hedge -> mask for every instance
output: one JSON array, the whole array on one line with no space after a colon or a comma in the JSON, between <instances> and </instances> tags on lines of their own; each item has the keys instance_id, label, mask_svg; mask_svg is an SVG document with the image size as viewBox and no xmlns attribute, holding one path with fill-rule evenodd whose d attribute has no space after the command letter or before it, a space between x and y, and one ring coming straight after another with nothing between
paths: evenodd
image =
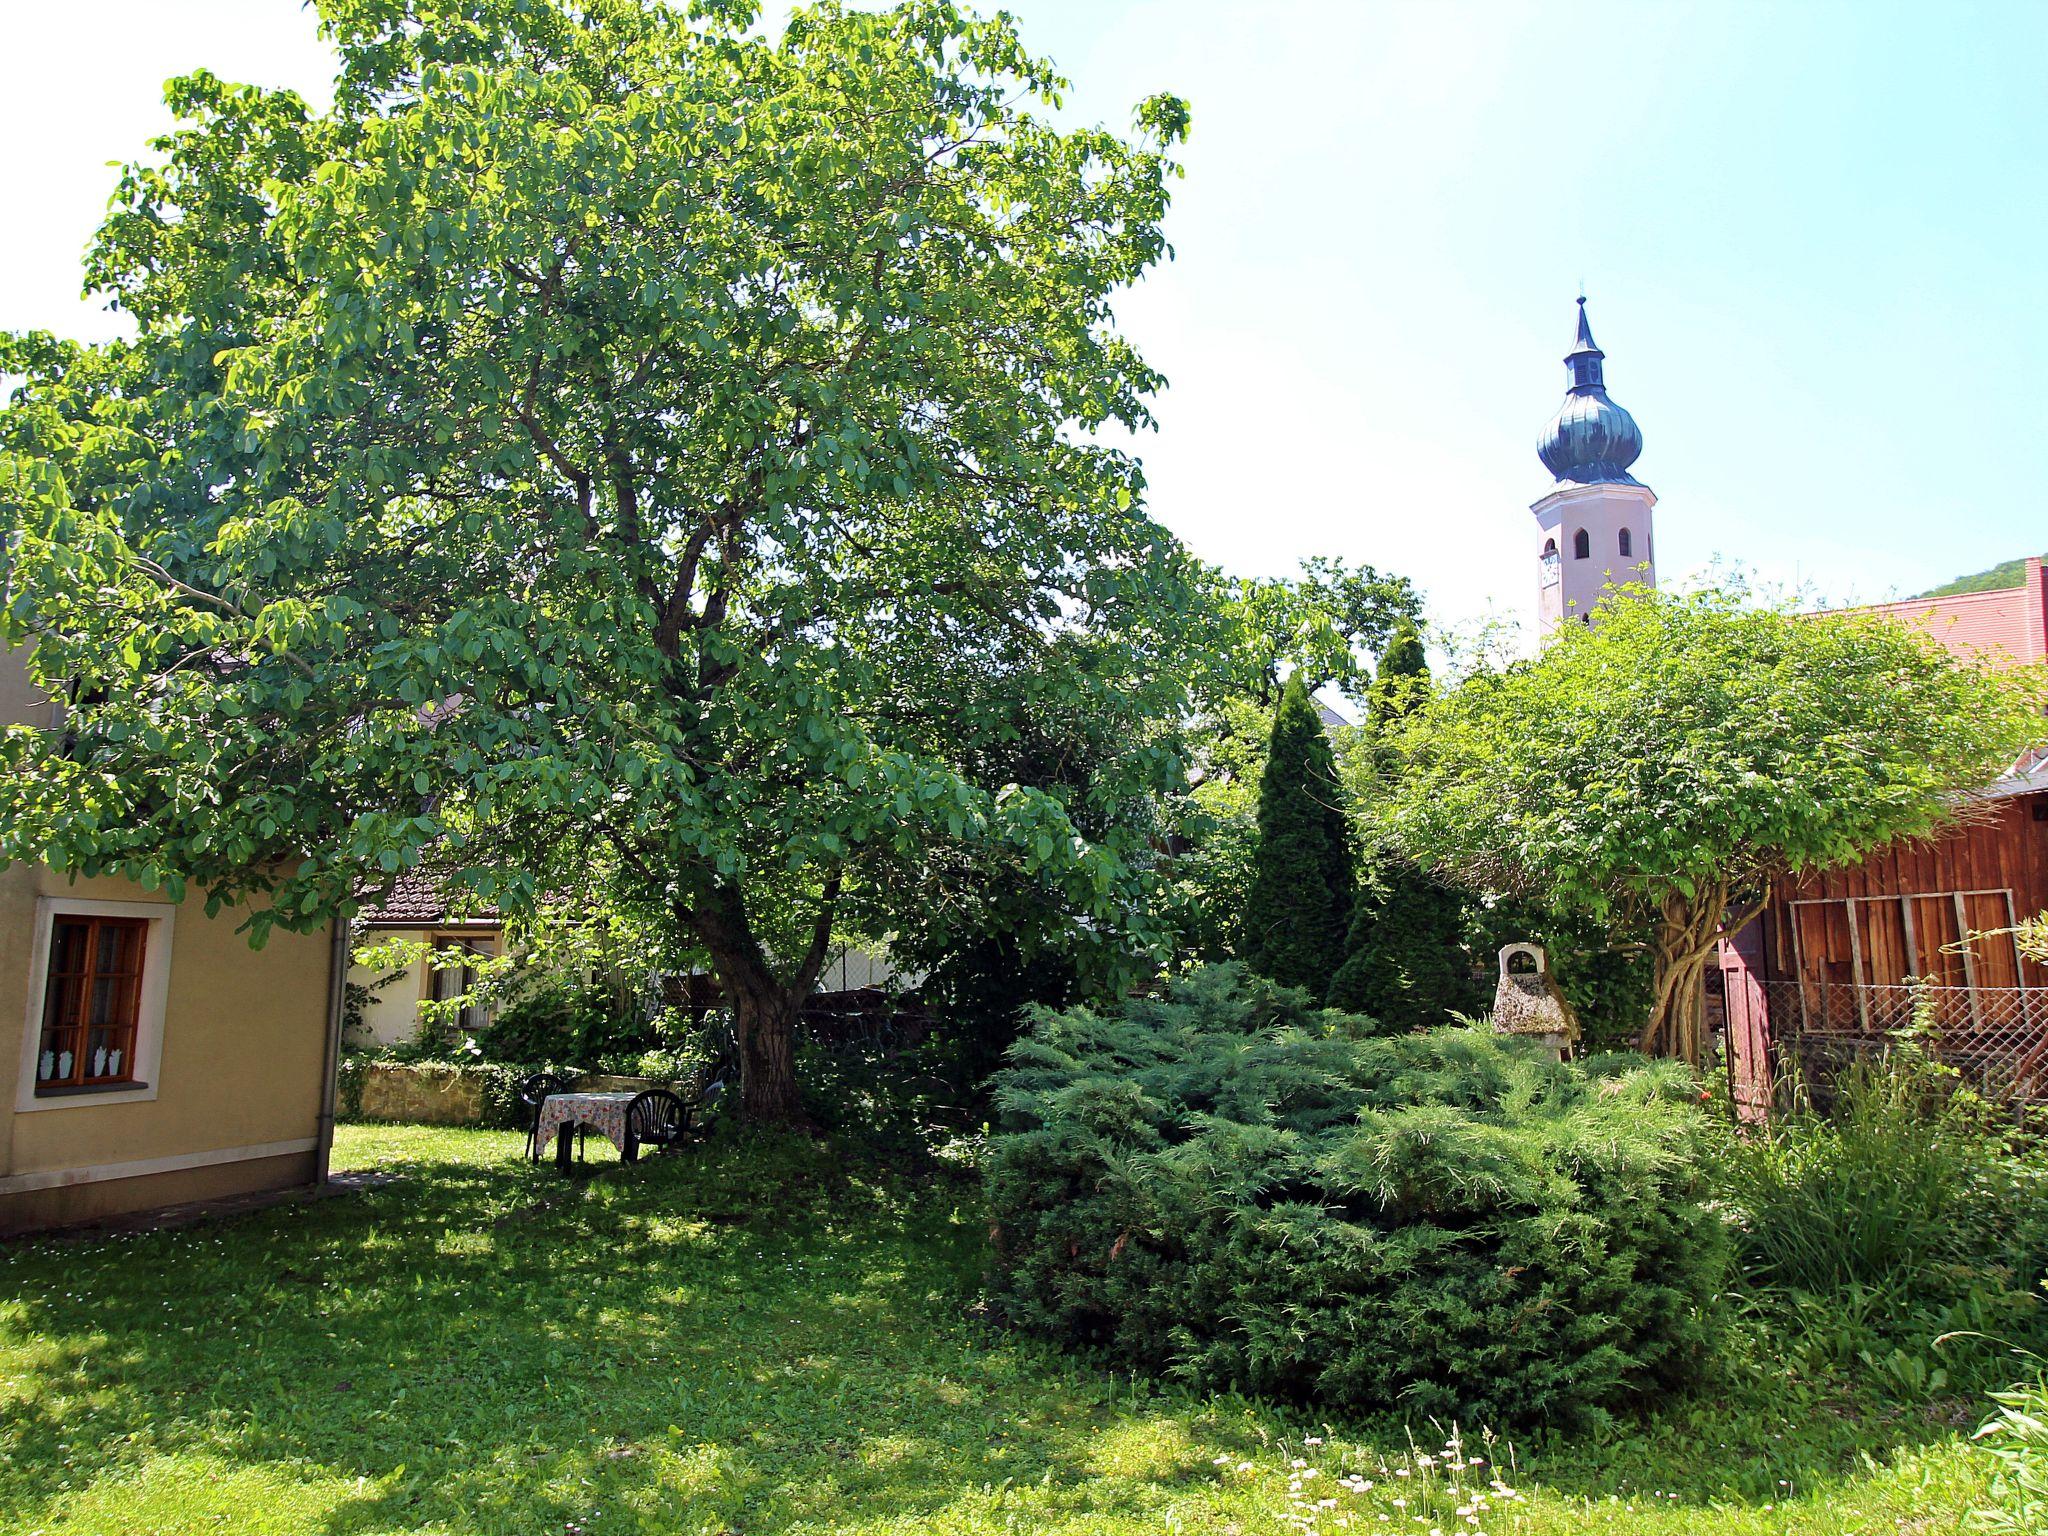
<instances>
[{"instance_id":1,"label":"hedge","mask_svg":"<svg viewBox=\"0 0 2048 1536\"><path fill-rule=\"evenodd\" d=\"M1611 1058L1583 1068L1552 1063L1537 1049L1469 1027L1382 1038L1371 1021L1313 1008L1305 995L1222 966L1105 1015L1083 1009L1041 1014L995 1082L1001 1121L984 1164L998 1253L995 1300L1016 1325L1206 1389L1230 1388L1348 1411L1390 1410L1495 1426L1599 1419L1630 1398L1684 1382L1711 1342L1728 1249L1720 1220L1701 1204L1696 1173L1705 1125L1695 1083L1681 1066Z\"/></svg>"}]
</instances>

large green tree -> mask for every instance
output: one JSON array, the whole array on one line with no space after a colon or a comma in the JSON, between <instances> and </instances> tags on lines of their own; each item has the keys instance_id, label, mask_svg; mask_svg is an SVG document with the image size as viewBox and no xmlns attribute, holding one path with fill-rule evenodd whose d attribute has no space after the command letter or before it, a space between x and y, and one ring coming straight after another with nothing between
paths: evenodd
<instances>
[{"instance_id":1,"label":"large green tree","mask_svg":"<svg viewBox=\"0 0 2048 1536\"><path fill-rule=\"evenodd\" d=\"M1421 610L1421 597L1409 579L1325 555L1303 559L1300 576L1289 578L1231 578L1210 570L1212 605L1223 613L1230 636L1219 682L1268 710L1276 704L1287 677L1299 677L1311 691L1328 686L1355 700L1365 694L1376 661L1404 629L1412 634Z\"/></svg>"},{"instance_id":2,"label":"large green tree","mask_svg":"<svg viewBox=\"0 0 2048 1536\"><path fill-rule=\"evenodd\" d=\"M796 1113L790 1027L840 925L880 933L923 921L918 878L940 847L1040 881L1100 930L1147 942L1153 795L1177 782L1178 750L1157 722L1181 719L1189 585L1173 542L1143 513L1141 468L1096 431L1144 426L1157 377L1112 326L1111 298L1167 252L1160 227L1185 110L1166 96L1142 104L1134 135L1054 127L1041 112L1065 87L1009 25L926 0L871 14L821 3L768 35L742 0L318 0L340 67L331 111L199 73L169 87L180 126L123 176L88 279L134 319L135 340L97 348L14 337L0 368L24 377L0 423L14 563L4 634L70 706L64 735L9 734L0 766L0 851L248 904L255 935L346 911L360 879L434 861L457 886L517 912L577 868L616 869L624 901L665 914L676 945L706 954L737 1014L746 1112L768 1120ZM1057 783L978 776L1023 709L1084 714L1111 749Z\"/></svg>"},{"instance_id":3,"label":"large green tree","mask_svg":"<svg viewBox=\"0 0 2048 1536\"><path fill-rule=\"evenodd\" d=\"M1260 783L1253 879L1244 910L1240 953L1251 971L1320 997L1343 959L1343 945L1355 887L1353 840L1336 777L1332 751L1319 713L1300 677L1287 681L1275 712L1270 744Z\"/></svg>"},{"instance_id":4,"label":"large green tree","mask_svg":"<svg viewBox=\"0 0 2048 1536\"><path fill-rule=\"evenodd\" d=\"M1565 626L1537 658L1469 677L1412 716L1397 820L1407 845L1477 888L1532 895L1556 910L1644 925L1653 934L1655 998L1639 1039L1644 1050L1700 1062L1705 1047L1701 977L1718 941L1755 915L1773 878L1854 861L1891 840L1926 836L1968 811L1968 793L1996 777L2041 730L2039 677L1994 674L1957 661L1909 628L1864 615L1797 615L1750 604L1738 593L1659 594L1632 588L1609 597L1594 626Z\"/></svg>"},{"instance_id":5,"label":"large green tree","mask_svg":"<svg viewBox=\"0 0 2048 1536\"><path fill-rule=\"evenodd\" d=\"M1421 636L1413 619L1405 619L1396 626L1377 659L1367 699L1369 707L1368 722L1384 736L1429 696L1431 677Z\"/></svg>"}]
</instances>

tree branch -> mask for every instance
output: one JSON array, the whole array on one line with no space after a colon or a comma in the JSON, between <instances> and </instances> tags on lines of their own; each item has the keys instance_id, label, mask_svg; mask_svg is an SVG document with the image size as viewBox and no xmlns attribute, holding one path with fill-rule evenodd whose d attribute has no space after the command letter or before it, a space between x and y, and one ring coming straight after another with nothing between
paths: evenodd
<instances>
[{"instance_id":1,"label":"tree branch","mask_svg":"<svg viewBox=\"0 0 2048 1536\"><path fill-rule=\"evenodd\" d=\"M835 866L826 878L819 913L814 925L810 943L803 960L790 980L790 987L800 996L807 996L815 985L829 953L837 902L842 886L844 866Z\"/></svg>"}]
</instances>

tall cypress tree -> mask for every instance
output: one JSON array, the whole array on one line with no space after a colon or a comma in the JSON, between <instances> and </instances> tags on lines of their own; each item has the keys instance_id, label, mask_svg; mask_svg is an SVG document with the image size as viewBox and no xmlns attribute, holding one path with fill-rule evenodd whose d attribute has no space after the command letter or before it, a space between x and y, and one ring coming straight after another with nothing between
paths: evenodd
<instances>
[{"instance_id":1,"label":"tall cypress tree","mask_svg":"<svg viewBox=\"0 0 2048 1536\"><path fill-rule=\"evenodd\" d=\"M1336 778L1333 756L1320 716L1301 681L1292 677L1284 689L1275 716L1259 796L1257 853L1244 918L1242 957L1250 970L1320 997L1343 958L1345 933L1356 886L1352 838Z\"/></svg>"},{"instance_id":2,"label":"tall cypress tree","mask_svg":"<svg viewBox=\"0 0 2048 1536\"><path fill-rule=\"evenodd\" d=\"M1462 945L1465 897L1403 859L1376 873L1360 890L1345 940L1345 958L1328 985L1327 1005L1371 1017L1393 1032L1445 1023L1451 1011L1468 1009L1476 1004L1468 957ZM1400 772L1400 751L1389 731L1427 696L1431 681L1422 644L1414 625L1402 624L1379 659L1370 694L1369 728L1375 732L1374 754L1382 777Z\"/></svg>"},{"instance_id":3,"label":"tall cypress tree","mask_svg":"<svg viewBox=\"0 0 2048 1536\"><path fill-rule=\"evenodd\" d=\"M1392 1034L1447 1023L1452 1010L1467 1011L1480 1003L1463 943L1465 896L1404 861L1388 869L1359 895L1346 940L1347 956L1331 980L1325 1000L1329 1007L1370 1016Z\"/></svg>"},{"instance_id":4,"label":"tall cypress tree","mask_svg":"<svg viewBox=\"0 0 2048 1536\"><path fill-rule=\"evenodd\" d=\"M1409 714L1428 692L1431 680L1425 653L1417 628L1405 620L1395 630L1378 660L1369 694L1369 725L1381 729Z\"/></svg>"}]
</instances>

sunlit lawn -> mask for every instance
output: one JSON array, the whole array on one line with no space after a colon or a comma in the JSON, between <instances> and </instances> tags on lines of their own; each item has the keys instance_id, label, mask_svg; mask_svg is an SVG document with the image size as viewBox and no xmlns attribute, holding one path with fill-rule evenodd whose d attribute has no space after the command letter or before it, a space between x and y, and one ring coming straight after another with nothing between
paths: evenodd
<instances>
[{"instance_id":1,"label":"sunlit lawn","mask_svg":"<svg viewBox=\"0 0 2048 1536\"><path fill-rule=\"evenodd\" d=\"M1287 1459L1304 1452L1337 1502L1322 1528L1426 1531L1377 1462L1406 1449L1393 1435L1349 1436L1246 1404L1160 1392L999 1333L973 1311L985 1236L968 1183L908 1184L861 1172L827 1151L774 1144L695 1153L567 1181L519 1160L519 1137L502 1133L352 1126L340 1134L337 1167L390 1167L403 1177L366 1193L148 1237L31 1242L0 1251L0 1532L294 1532L719 1533L924 1531L1261 1532L1285 1530ZM1526 1496L1479 1515L1491 1531L1924 1532L1960 1530L1987 1477L1963 1433L1929 1412L1861 1413L1822 1395L1751 1379L1678 1407L1642 1433L1525 1446L1508 1480ZM1339 1463L1368 1469L1373 1492L1337 1494Z\"/></svg>"}]
</instances>

